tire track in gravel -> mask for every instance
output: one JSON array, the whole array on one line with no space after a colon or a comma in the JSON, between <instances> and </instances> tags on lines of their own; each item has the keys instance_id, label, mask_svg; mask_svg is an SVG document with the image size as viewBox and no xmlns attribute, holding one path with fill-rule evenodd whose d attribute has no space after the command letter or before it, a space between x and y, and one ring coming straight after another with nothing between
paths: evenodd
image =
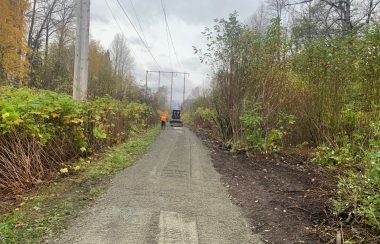
<instances>
[{"instance_id":1,"label":"tire track in gravel","mask_svg":"<svg viewBox=\"0 0 380 244\"><path fill-rule=\"evenodd\" d=\"M98 199L94 206L85 210L81 214L60 237L52 242L59 243L153 243L163 244L172 243L201 244L218 243L216 244L231 243L241 244L246 243L261 243L260 238L252 234L247 222L242 216L238 207L231 203L230 198L220 181L220 176L213 167L208 152L196 135L186 128L167 128L151 146L149 152L133 165L115 176L108 191Z\"/></svg>"}]
</instances>

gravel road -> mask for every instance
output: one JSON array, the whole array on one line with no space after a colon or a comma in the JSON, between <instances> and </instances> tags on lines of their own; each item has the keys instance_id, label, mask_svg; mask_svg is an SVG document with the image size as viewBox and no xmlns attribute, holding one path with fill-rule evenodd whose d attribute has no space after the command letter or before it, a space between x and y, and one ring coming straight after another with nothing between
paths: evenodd
<instances>
[{"instance_id":1,"label":"gravel road","mask_svg":"<svg viewBox=\"0 0 380 244\"><path fill-rule=\"evenodd\" d=\"M213 243L217 244L230 243L242 244L247 243L261 243L260 238L252 235L247 222L242 216L238 207L232 204L227 193L220 182L220 176L214 169L207 150L199 139L188 128L167 128L151 146L147 154L130 167L116 175L106 193L99 198L93 207L84 211L55 242L60 243L126 243L130 244L139 243L156 243L160 244L183 243L195 244L202 243Z\"/></svg>"}]
</instances>

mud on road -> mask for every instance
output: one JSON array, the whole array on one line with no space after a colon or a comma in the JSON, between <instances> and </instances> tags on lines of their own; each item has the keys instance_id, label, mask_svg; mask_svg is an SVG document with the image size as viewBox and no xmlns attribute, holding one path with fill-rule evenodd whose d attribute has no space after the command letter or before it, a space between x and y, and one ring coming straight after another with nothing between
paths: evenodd
<instances>
[{"instance_id":1,"label":"mud on road","mask_svg":"<svg viewBox=\"0 0 380 244\"><path fill-rule=\"evenodd\" d=\"M248 156L244 153L233 156L224 148L222 143L216 140L207 130L195 129L197 134L210 149L215 169L222 175L221 179L236 205L240 206L254 233L260 234L267 243L327 243L334 240L334 236L328 235L319 228L324 221L332 215L327 203L330 197L334 195L336 180L330 172L298 156L291 156L283 154L274 154L270 155L262 154Z\"/></svg>"}]
</instances>

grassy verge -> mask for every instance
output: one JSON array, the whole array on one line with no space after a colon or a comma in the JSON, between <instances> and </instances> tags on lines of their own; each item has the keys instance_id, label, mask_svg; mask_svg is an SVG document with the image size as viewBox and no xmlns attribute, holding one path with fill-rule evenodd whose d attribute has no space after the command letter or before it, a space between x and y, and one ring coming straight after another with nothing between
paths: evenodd
<instances>
[{"instance_id":1,"label":"grassy verge","mask_svg":"<svg viewBox=\"0 0 380 244\"><path fill-rule=\"evenodd\" d=\"M140 156L144 153L160 131L158 127L154 127L141 134L133 136L125 143L107 150L100 158L92 162L88 160L81 160L78 164L80 170L57 181L49 184L43 187L35 193L27 197L24 197L22 202L19 207L10 212L0 214L0 243L38 243L47 238L54 236L66 227L70 219L78 215L79 211L93 202L95 198L107 189L108 183L111 176L117 172L129 166Z\"/></svg>"}]
</instances>

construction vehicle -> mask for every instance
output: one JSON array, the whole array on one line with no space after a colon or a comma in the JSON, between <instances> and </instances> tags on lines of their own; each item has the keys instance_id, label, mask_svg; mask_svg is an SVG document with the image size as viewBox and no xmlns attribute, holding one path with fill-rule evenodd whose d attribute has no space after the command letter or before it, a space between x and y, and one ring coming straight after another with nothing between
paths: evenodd
<instances>
[{"instance_id":1,"label":"construction vehicle","mask_svg":"<svg viewBox=\"0 0 380 244\"><path fill-rule=\"evenodd\" d=\"M172 110L172 115L170 120L169 121L170 126L175 127L182 127L183 125L183 123L181 119L181 110Z\"/></svg>"}]
</instances>

